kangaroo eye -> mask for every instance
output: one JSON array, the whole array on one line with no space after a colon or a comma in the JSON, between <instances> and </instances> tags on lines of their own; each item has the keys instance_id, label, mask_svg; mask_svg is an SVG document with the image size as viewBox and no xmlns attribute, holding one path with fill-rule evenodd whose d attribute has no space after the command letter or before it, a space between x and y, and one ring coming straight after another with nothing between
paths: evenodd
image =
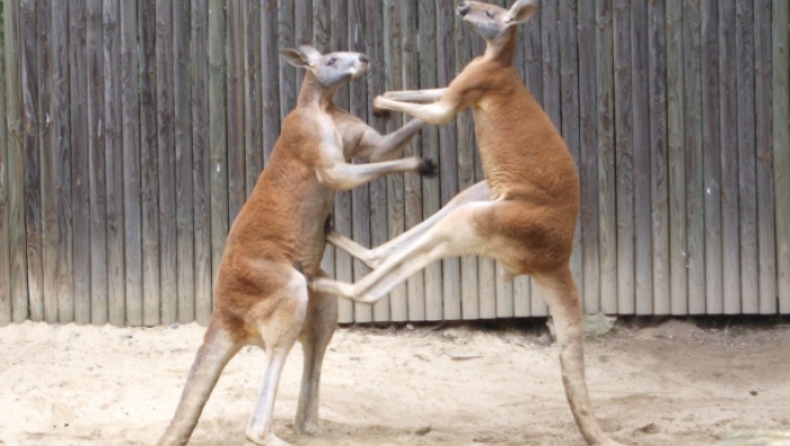
<instances>
[{"instance_id":1,"label":"kangaroo eye","mask_svg":"<svg viewBox=\"0 0 790 446\"><path fill-rule=\"evenodd\" d=\"M327 63L327 65L332 65L336 62L336 58L333 57L332 59L331 57Z\"/></svg>"},{"instance_id":2,"label":"kangaroo eye","mask_svg":"<svg viewBox=\"0 0 790 446\"><path fill-rule=\"evenodd\" d=\"M493 18L493 12L492 14L491 10L486 10L485 13L488 18Z\"/></svg>"}]
</instances>

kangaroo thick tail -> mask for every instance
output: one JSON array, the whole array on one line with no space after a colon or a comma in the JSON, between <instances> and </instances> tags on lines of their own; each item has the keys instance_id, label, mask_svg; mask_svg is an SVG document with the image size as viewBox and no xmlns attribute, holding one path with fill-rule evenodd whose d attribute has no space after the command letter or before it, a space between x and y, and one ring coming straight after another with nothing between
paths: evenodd
<instances>
[{"instance_id":1,"label":"kangaroo thick tail","mask_svg":"<svg viewBox=\"0 0 790 446\"><path fill-rule=\"evenodd\" d=\"M229 333L222 329L213 319L207 330L203 343L198 351L188 376L183 393L175 414L167 430L156 445L161 446L182 446L187 443L197 423L203 409L222 371L227 363L240 350L241 344L233 340Z\"/></svg>"}]
</instances>

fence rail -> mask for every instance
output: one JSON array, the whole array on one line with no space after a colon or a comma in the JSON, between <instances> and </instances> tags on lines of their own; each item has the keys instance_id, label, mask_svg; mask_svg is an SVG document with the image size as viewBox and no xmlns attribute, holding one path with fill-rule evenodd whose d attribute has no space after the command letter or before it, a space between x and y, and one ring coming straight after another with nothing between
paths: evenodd
<instances>
[{"instance_id":1,"label":"fence rail","mask_svg":"<svg viewBox=\"0 0 790 446\"><path fill-rule=\"evenodd\" d=\"M278 59L282 48L310 42L322 51L349 49L366 53L372 60L369 74L338 93L337 102L385 133L403 124L403 116L385 121L372 116L372 97L386 90L445 86L484 45L458 18L448 0L183 0L3 0L0 109L0 325L27 319L77 323L151 325L208 320L212 306L212 283L230 226L267 161L285 115L293 108L302 74ZM790 314L790 6L788 0L542 0L539 15L520 30L521 45L515 62L526 83L564 137L581 173L582 201L572 265L586 311L619 314ZM334 228L364 244L378 245L420 222L458 192L483 178L475 149L472 116L466 111L451 125L424 129L407 152L436 159L441 167L438 179L395 175L336 197ZM545 316L548 310L528 277L508 284L497 276L498 265L487 258L446 259L421 271L374 306L341 302L341 322L448 320ZM333 277L350 282L367 273L365 265L330 247L322 264Z\"/></svg>"}]
</instances>

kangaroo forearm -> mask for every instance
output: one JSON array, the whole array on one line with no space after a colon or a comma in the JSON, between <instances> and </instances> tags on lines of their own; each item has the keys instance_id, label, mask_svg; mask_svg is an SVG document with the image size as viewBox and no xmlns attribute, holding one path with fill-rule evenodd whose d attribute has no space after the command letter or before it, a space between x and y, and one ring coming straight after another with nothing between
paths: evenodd
<instances>
[{"instance_id":1,"label":"kangaroo forearm","mask_svg":"<svg viewBox=\"0 0 790 446\"><path fill-rule=\"evenodd\" d=\"M447 88L439 88L435 89L413 90L395 91L391 91L384 93L384 97L389 99L406 102L429 102L438 100L447 90Z\"/></svg>"},{"instance_id":2,"label":"kangaroo forearm","mask_svg":"<svg viewBox=\"0 0 790 446\"><path fill-rule=\"evenodd\" d=\"M406 144L417 134L424 124L420 119L412 119L402 127L396 131L386 135L382 142L371 150L370 160L374 160L378 158L390 156L397 152L402 151Z\"/></svg>"}]
</instances>

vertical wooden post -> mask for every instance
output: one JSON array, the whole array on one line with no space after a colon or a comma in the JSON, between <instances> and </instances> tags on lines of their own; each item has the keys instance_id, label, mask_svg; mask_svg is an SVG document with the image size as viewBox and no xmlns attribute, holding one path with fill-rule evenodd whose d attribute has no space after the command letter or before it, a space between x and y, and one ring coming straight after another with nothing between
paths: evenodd
<instances>
[{"instance_id":1,"label":"vertical wooden post","mask_svg":"<svg viewBox=\"0 0 790 446\"><path fill-rule=\"evenodd\" d=\"M209 122L211 189L211 225L213 282L216 282L219 266L223 255L228 229L228 201L227 120L226 62L225 57L226 33L226 17L225 2L220 0L209 0L208 30L209 90Z\"/></svg>"},{"instance_id":2,"label":"vertical wooden post","mask_svg":"<svg viewBox=\"0 0 790 446\"><path fill-rule=\"evenodd\" d=\"M239 1L232 1L227 3L227 119L227 164L229 224L233 223L245 201L246 195L245 144L245 70L244 63L245 55L244 4Z\"/></svg>"},{"instance_id":3,"label":"vertical wooden post","mask_svg":"<svg viewBox=\"0 0 790 446\"><path fill-rule=\"evenodd\" d=\"M773 44L773 71L772 80L773 104L773 166L774 178L776 231L779 310L783 313L790 313L790 42L788 27L790 2L786 0L774 0L772 14Z\"/></svg>"},{"instance_id":4,"label":"vertical wooden post","mask_svg":"<svg viewBox=\"0 0 790 446\"><path fill-rule=\"evenodd\" d=\"M12 320L11 277L10 260L10 246L9 204L8 163L9 159L8 144L6 97L6 85L5 60L6 48L0 44L0 327L10 324Z\"/></svg>"},{"instance_id":5,"label":"vertical wooden post","mask_svg":"<svg viewBox=\"0 0 790 446\"><path fill-rule=\"evenodd\" d=\"M248 198L253 190L263 167L263 114L262 110L261 45L261 2L257 0L247 0L244 21L246 31L245 40L244 100L245 136L244 144L246 149L245 156L246 197ZM311 2L302 2L303 5Z\"/></svg>"}]
</instances>

